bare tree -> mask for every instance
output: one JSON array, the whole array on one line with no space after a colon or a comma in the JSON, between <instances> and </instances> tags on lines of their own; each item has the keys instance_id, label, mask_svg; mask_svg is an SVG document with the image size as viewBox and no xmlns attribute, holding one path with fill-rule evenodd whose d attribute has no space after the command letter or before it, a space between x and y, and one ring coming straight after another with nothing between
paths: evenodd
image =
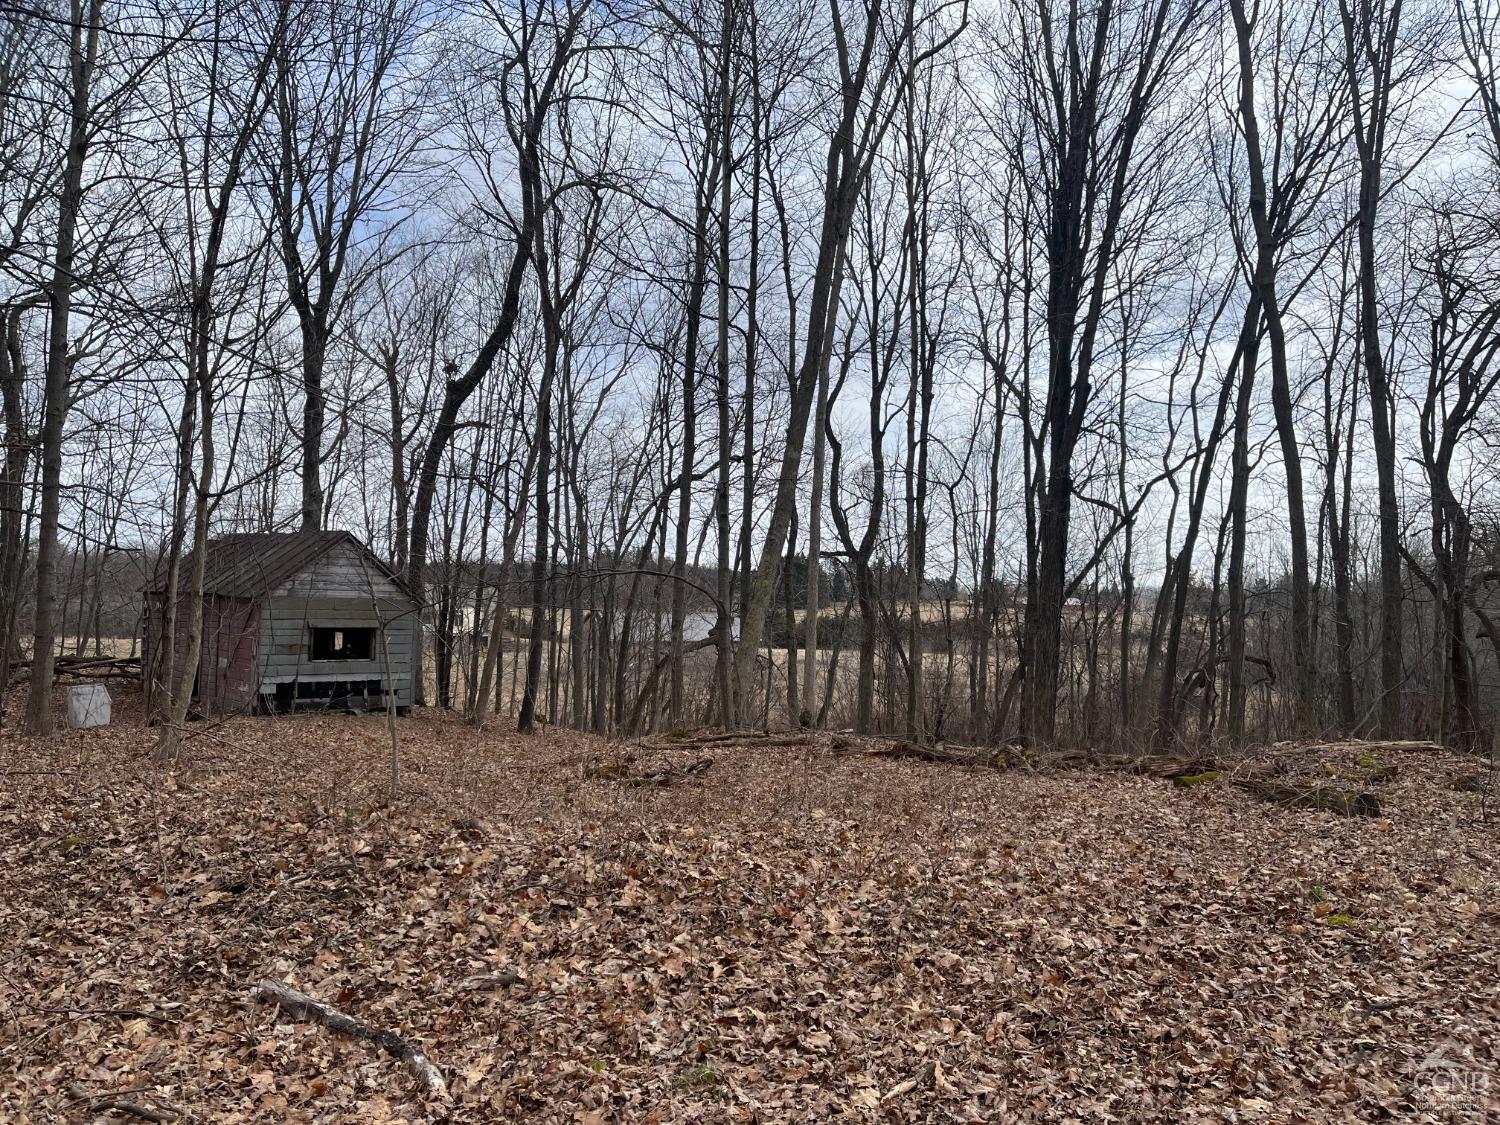
<instances>
[{"instance_id":1,"label":"bare tree","mask_svg":"<svg viewBox=\"0 0 1500 1125\"><path fill-rule=\"evenodd\" d=\"M779 551L792 519L803 444L817 386L831 360L845 255L856 204L872 163L901 104L901 96L916 70L956 40L966 22L966 6L951 1L923 10L912 0L890 12L878 1L864 5L854 25L838 0L830 0L829 13L839 75L837 111L828 141L817 257L806 316L807 334L794 386L787 436L776 487L775 500L760 557L753 576L736 659L736 676L740 698L749 698L753 662L763 634L780 564Z\"/></svg>"},{"instance_id":2,"label":"bare tree","mask_svg":"<svg viewBox=\"0 0 1500 1125\"><path fill-rule=\"evenodd\" d=\"M1107 0L1088 11L1072 7L1058 17L1049 5L1018 6L1016 18L1036 47L1017 64L1038 173L1039 206L1046 226L1048 375L1043 421L1047 444L1045 468L1038 466L1039 555L1035 594L1026 609L1026 732L1035 742L1050 743L1054 738L1058 688L1057 677L1074 483L1074 457L1091 402L1094 359L1113 268L1123 248L1130 189L1139 166L1161 158L1171 133L1161 127L1166 88L1179 73L1202 14L1201 4L1160 0L1137 8Z\"/></svg>"},{"instance_id":3,"label":"bare tree","mask_svg":"<svg viewBox=\"0 0 1500 1125\"><path fill-rule=\"evenodd\" d=\"M385 0L373 6L346 0L335 0L323 6L297 6L289 31L280 38L275 64L275 95L270 130L261 154L270 187L271 217L286 276L287 294L298 323L303 404L300 435L302 488L301 525L305 530L321 530L325 516L323 465L331 453L324 442L328 408L325 373L335 329L361 279L350 275L351 265L360 261L367 270L381 256L359 251L392 229L391 216L409 203L401 197L400 176L410 170L423 141L424 77L412 60L419 59L424 6L415 0Z\"/></svg>"}]
</instances>

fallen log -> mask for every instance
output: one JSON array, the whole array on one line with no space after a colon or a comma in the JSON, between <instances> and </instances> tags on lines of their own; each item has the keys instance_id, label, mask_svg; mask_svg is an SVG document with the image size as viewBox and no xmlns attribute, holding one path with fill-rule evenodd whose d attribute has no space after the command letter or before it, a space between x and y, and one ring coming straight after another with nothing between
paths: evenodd
<instances>
[{"instance_id":1,"label":"fallen log","mask_svg":"<svg viewBox=\"0 0 1500 1125\"><path fill-rule=\"evenodd\" d=\"M142 664L141 657L59 655L54 662L54 669L82 669L103 666L114 666L122 669L129 668L139 670Z\"/></svg>"},{"instance_id":2,"label":"fallen log","mask_svg":"<svg viewBox=\"0 0 1500 1125\"><path fill-rule=\"evenodd\" d=\"M431 1096L446 1097L448 1091L442 1073L423 1052L392 1030L377 1028L359 1021L329 1005L278 981L262 980L252 988L252 996L258 1001L270 1002L294 1018L313 1020L335 1033L376 1043L393 1057L401 1061Z\"/></svg>"},{"instance_id":3,"label":"fallen log","mask_svg":"<svg viewBox=\"0 0 1500 1125\"><path fill-rule=\"evenodd\" d=\"M1447 749L1440 743L1428 740L1370 740L1346 739L1333 741L1277 743L1273 747L1273 751L1292 751L1298 753L1332 753L1349 751L1411 753L1443 753Z\"/></svg>"},{"instance_id":4,"label":"fallen log","mask_svg":"<svg viewBox=\"0 0 1500 1125\"><path fill-rule=\"evenodd\" d=\"M751 748L772 749L813 747L820 744L820 739L814 734L801 735L788 733L779 735L775 733L755 739L744 739L722 745L738 748Z\"/></svg>"},{"instance_id":5,"label":"fallen log","mask_svg":"<svg viewBox=\"0 0 1500 1125\"><path fill-rule=\"evenodd\" d=\"M84 657L64 655L56 658L54 675L60 678L69 677L92 680L114 679L130 681L140 680L142 672L140 657ZM11 674L8 686L12 688L29 682L33 661L25 660L11 664Z\"/></svg>"},{"instance_id":6,"label":"fallen log","mask_svg":"<svg viewBox=\"0 0 1500 1125\"><path fill-rule=\"evenodd\" d=\"M1216 759L1203 757L1174 757L1156 759L1140 764L1136 772L1148 772L1152 775L1167 780L1180 787L1187 787L1216 781L1226 770L1226 766Z\"/></svg>"},{"instance_id":7,"label":"fallen log","mask_svg":"<svg viewBox=\"0 0 1500 1125\"><path fill-rule=\"evenodd\" d=\"M836 755L847 756L876 757L925 761L934 763L1002 769L1015 765L1016 759L1004 748L994 749L954 745L941 742L927 746L903 740L896 740L878 744L860 743L837 737L830 743Z\"/></svg>"},{"instance_id":8,"label":"fallen log","mask_svg":"<svg viewBox=\"0 0 1500 1125\"><path fill-rule=\"evenodd\" d=\"M813 746L819 743L820 739L817 733L742 730L703 735L674 737L670 734L657 740L640 740L633 744L633 749L646 751L667 750L688 750L711 747L758 748L783 748Z\"/></svg>"},{"instance_id":9,"label":"fallen log","mask_svg":"<svg viewBox=\"0 0 1500 1125\"><path fill-rule=\"evenodd\" d=\"M700 734L686 733L677 734L669 733L666 737L667 744L681 747L689 745L697 746L742 741L751 741L769 738L771 733L767 730L745 729L714 732Z\"/></svg>"},{"instance_id":10,"label":"fallen log","mask_svg":"<svg viewBox=\"0 0 1500 1125\"><path fill-rule=\"evenodd\" d=\"M1288 807L1316 808L1346 816L1380 817L1383 809L1376 794L1346 791L1330 786L1285 784L1246 778L1232 780L1234 784L1264 801Z\"/></svg>"}]
</instances>

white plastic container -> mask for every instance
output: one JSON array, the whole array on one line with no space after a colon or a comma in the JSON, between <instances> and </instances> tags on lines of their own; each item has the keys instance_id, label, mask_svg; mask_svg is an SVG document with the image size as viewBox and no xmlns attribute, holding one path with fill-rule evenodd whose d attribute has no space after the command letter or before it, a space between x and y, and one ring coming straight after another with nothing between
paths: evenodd
<instances>
[{"instance_id":1,"label":"white plastic container","mask_svg":"<svg viewBox=\"0 0 1500 1125\"><path fill-rule=\"evenodd\" d=\"M107 689L103 684L94 683L69 686L67 697L67 721L70 728L79 729L106 725L110 722L111 702Z\"/></svg>"}]
</instances>

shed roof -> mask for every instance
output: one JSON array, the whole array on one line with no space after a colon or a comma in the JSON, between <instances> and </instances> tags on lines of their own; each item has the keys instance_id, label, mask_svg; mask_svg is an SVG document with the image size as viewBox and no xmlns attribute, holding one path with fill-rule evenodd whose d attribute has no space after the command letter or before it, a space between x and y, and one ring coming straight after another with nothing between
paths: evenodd
<instances>
[{"instance_id":1,"label":"shed roof","mask_svg":"<svg viewBox=\"0 0 1500 1125\"><path fill-rule=\"evenodd\" d=\"M352 544L409 596L414 596L408 584L352 533L345 531L300 531L285 533L249 533L233 534L210 539L206 546L204 593L227 597L254 598L266 596L297 575L309 569L331 550L342 544ZM159 569L150 591L161 594L166 589L165 569ZM184 556L181 564L184 582L193 562L190 553Z\"/></svg>"}]
</instances>

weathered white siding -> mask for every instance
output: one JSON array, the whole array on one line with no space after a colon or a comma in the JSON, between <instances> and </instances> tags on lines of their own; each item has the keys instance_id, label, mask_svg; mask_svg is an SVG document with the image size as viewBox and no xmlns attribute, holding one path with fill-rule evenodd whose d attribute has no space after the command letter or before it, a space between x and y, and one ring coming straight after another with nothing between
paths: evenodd
<instances>
[{"instance_id":1,"label":"weathered white siding","mask_svg":"<svg viewBox=\"0 0 1500 1125\"><path fill-rule=\"evenodd\" d=\"M357 547L348 543L327 553L315 565L274 591L262 604L257 669L262 693L270 695L277 683L370 680L394 687L397 707L412 704L417 619L416 604ZM377 628L373 660L311 660L311 631L314 627Z\"/></svg>"}]
</instances>

